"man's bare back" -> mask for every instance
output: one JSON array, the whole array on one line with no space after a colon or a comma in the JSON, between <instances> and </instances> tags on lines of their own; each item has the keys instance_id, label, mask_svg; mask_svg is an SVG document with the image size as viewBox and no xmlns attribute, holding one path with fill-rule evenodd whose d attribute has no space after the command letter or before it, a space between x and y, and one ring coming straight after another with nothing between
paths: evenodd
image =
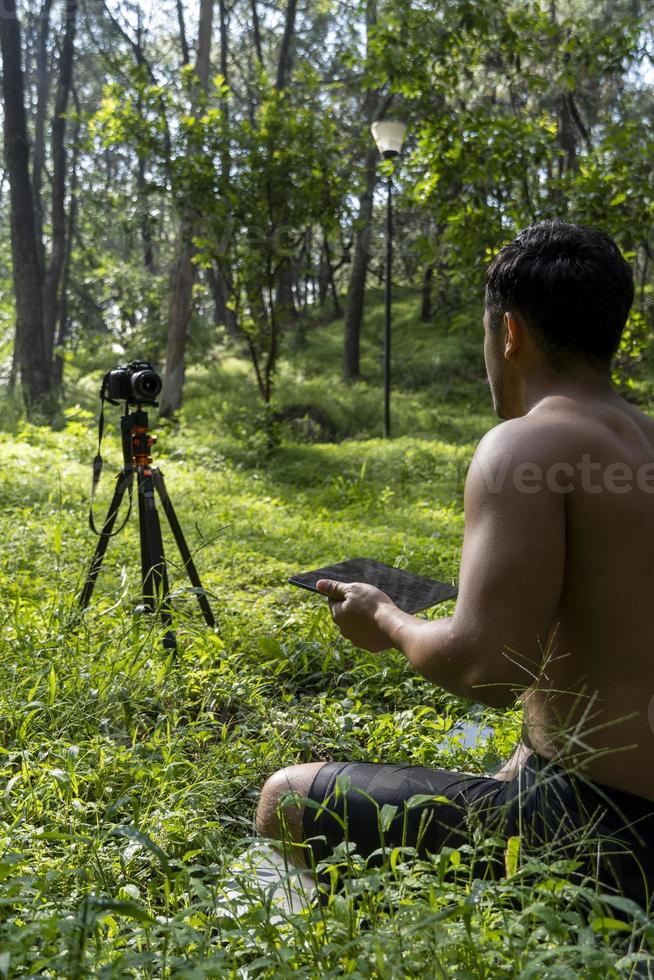
<instances>
[{"instance_id":1,"label":"man's bare back","mask_svg":"<svg viewBox=\"0 0 654 980\"><path fill-rule=\"evenodd\" d=\"M380 650L390 645L400 648L419 672L452 692L497 707L509 706L519 695L524 705L523 743L498 777L512 776L531 748L546 758L556 758L586 778L654 800L654 738L647 716L654 689L654 662L647 656L654 615L654 422L617 395L608 378L582 372L570 381L548 384L544 396L533 395L529 411L494 428L481 441L470 466L465 491L465 527L457 605L451 619L428 622L405 614L371 586L332 584L332 605L340 630L357 645Z\"/></svg>"},{"instance_id":2,"label":"man's bare back","mask_svg":"<svg viewBox=\"0 0 654 980\"><path fill-rule=\"evenodd\" d=\"M567 765L582 772L589 779L654 800L654 747L650 703L654 693L654 659L650 654L654 623L654 421L616 395L612 394L545 398L519 422L540 445L550 432L560 450L552 455L550 466L564 463L551 478L565 508L565 565L560 600L547 642L542 672L524 695L524 744L547 758L563 757ZM540 492L553 493L546 485ZM539 528L545 536L552 530Z\"/></svg>"}]
</instances>

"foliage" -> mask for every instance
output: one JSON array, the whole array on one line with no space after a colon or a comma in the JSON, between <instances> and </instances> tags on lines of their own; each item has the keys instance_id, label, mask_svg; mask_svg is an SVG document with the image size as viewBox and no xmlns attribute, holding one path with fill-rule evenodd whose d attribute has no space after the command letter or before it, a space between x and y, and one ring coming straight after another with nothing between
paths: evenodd
<instances>
[{"instance_id":1,"label":"foliage","mask_svg":"<svg viewBox=\"0 0 654 980\"><path fill-rule=\"evenodd\" d=\"M489 4L474 10L464 3L446 8L437 31L427 32L428 11L421 9L406 15L402 40L390 32L378 41L388 58L401 47L401 70L392 76L407 98L416 128L415 150L409 158L405 182L406 194L429 216L420 251L453 285L470 282L470 269L477 267L479 280L488 256L521 228L541 219L554 217L602 226L631 255L646 290L652 224L649 129L645 120L651 115L651 96L625 68L644 60L642 25L630 4L613 7L610 23L596 5L567 5L561 11L556 4ZM651 304L638 306L651 325Z\"/></svg>"},{"instance_id":2,"label":"foliage","mask_svg":"<svg viewBox=\"0 0 654 980\"><path fill-rule=\"evenodd\" d=\"M265 18L258 15L258 43L252 44L257 3L233 4L213 46L213 82L205 96L195 86L191 54L185 64L177 24L167 13L149 22L140 7L94 7L79 30L73 117L80 122L77 221L71 257L66 348L76 356L83 345L104 351L114 343L144 350L163 363L170 297L170 274L180 227L193 245L198 268L188 354L191 365L220 340L223 325L248 352L265 406L272 405L276 365L284 343L298 353L317 315L325 318L331 275L337 292L346 286L369 133L363 117L377 97L387 113L408 118L408 144L397 174L395 280L415 289L427 266L433 270L434 305L454 313L476 301L487 257L522 226L552 215L599 225L614 235L635 266L638 344L648 343L652 325L652 142L651 27L646 4L571 2L395 3L341 5L314 1L298 12L293 42L293 68L285 87L277 88L276 69L286 5L273 2ZM26 80L30 107L38 101L35 71L38 15L26 4ZM366 239L371 252L370 275L383 277L383 215L378 208ZM0 211L8 218L7 195L0 186ZM214 279L221 273L225 295L218 298ZM56 56L53 36L47 37L49 58Z\"/></svg>"}]
</instances>

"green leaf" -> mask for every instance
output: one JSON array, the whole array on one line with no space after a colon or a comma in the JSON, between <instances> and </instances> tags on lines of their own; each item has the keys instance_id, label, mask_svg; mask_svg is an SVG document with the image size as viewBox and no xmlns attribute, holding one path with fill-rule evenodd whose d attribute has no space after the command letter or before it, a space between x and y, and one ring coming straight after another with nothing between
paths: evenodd
<instances>
[{"instance_id":1,"label":"green leaf","mask_svg":"<svg viewBox=\"0 0 654 980\"><path fill-rule=\"evenodd\" d=\"M611 917L601 916L593 919L590 924L593 931L597 932L612 931L625 931L630 932L634 929L631 924Z\"/></svg>"},{"instance_id":2,"label":"green leaf","mask_svg":"<svg viewBox=\"0 0 654 980\"><path fill-rule=\"evenodd\" d=\"M520 852L520 846L521 840L520 836L513 836L508 839L505 851L505 867L507 876L513 875L517 872Z\"/></svg>"},{"instance_id":3,"label":"green leaf","mask_svg":"<svg viewBox=\"0 0 654 980\"><path fill-rule=\"evenodd\" d=\"M382 806L379 816L379 821L382 832L386 832L389 829L392 822L398 811L398 807L387 803Z\"/></svg>"},{"instance_id":4,"label":"green leaf","mask_svg":"<svg viewBox=\"0 0 654 980\"><path fill-rule=\"evenodd\" d=\"M92 904L94 910L100 912L110 911L127 916L146 925L154 925L156 920L135 902L126 900L120 900L102 897L93 897Z\"/></svg>"},{"instance_id":5,"label":"green leaf","mask_svg":"<svg viewBox=\"0 0 654 980\"><path fill-rule=\"evenodd\" d=\"M163 869L167 872L170 870L169 861L168 857L161 847L154 842L148 834L132 826L123 826L115 828L111 831L110 836L123 837L134 841L141 845L151 852L159 861Z\"/></svg>"},{"instance_id":6,"label":"green leaf","mask_svg":"<svg viewBox=\"0 0 654 980\"><path fill-rule=\"evenodd\" d=\"M286 652L278 640L271 637L259 637L258 641L257 641L259 649L264 656L273 659L285 659L287 656Z\"/></svg>"},{"instance_id":7,"label":"green leaf","mask_svg":"<svg viewBox=\"0 0 654 980\"><path fill-rule=\"evenodd\" d=\"M56 695L56 674L54 664L52 664L48 676L48 702L49 706L54 706Z\"/></svg>"}]
</instances>

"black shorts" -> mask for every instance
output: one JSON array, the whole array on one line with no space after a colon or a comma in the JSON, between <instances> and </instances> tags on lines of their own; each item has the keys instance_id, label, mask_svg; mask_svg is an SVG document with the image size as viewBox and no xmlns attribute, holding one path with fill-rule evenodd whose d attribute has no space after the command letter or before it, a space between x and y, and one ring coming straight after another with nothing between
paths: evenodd
<instances>
[{"instance_id":1,"label":"black shorts","mask_svg":"<svg viewBox=\"0 0 654 980\"><path fill-rule=\"evenodd\" d=\"M335 847L344 840L354 844L356 852L365 857L383 849L401 846L415 848L420 855L438 853L443 846L455 848L492 838L497 841L494 849L482 849L483 855L474 875L498 877L504 872L506 840L519 835L522 857L541 854L549 862L561 859L580 861L573 879L597 881L607 890L621 894L648 908L654 889L654 803L641 797L590 782L533 753L514 780L502 781L489 777L412 766L365 763L326 763L316 774L303 816L304 837L310 844L317 862L328 858Z\"/></svg>"}]
</instances>

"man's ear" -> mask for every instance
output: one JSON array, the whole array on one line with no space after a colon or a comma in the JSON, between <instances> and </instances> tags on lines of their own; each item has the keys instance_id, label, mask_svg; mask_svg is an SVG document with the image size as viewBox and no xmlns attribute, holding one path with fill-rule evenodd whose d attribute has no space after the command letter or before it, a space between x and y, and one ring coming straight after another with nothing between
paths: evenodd
<instances>
[{"instance_id":1,"label":"man's ear","mask_svg":"<svg viewBox=\"0 0 654 980\"><path fill-rule=\"evenodd\" d=\"M523 344L523 324L512 312L508 311L503 316L504 340L504 357L507 362L511 360L519 351Z\"/></svg>"}]
</instances>

